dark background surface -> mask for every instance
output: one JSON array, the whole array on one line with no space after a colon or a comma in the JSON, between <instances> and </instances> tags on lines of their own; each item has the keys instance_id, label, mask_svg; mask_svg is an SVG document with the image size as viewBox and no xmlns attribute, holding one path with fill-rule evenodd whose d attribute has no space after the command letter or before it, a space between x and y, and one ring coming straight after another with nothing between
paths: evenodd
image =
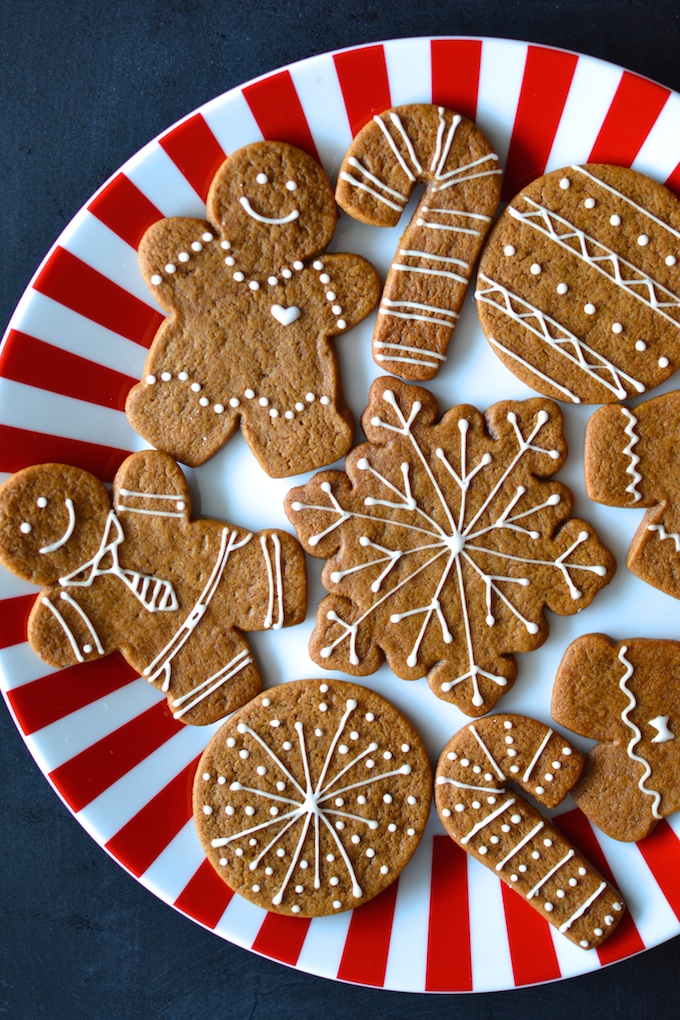
<instances>
[{"instance_id":1,"label":"dark background surface","mask_svg":"<svg viewBox=\"0 0 680 1020\"><path fill-rule=\"evenodd\" d=\"M428 0L421 2L350 0L340 4L255 0L112 0L97 4L89 0L0 0L0 326L2 330L46 250L94 190L144 143L205 101L255 76L315 53L392 37L420 35L489 35L562 46L615 62L680 91L680 5L670 0L563 0ZM6 710L0 705L0 1016L22 1020L180 1018L346 1018L360 1011L366 1018L421 1017L510 1018L602 1016L665 1018L680 1014L680 939L603 971L551 985L504 993L452 996L391 993L334 983L298 973L222 942L150 895L96 845L61 804L32 761Z\"/></svg>"}]
</instances>

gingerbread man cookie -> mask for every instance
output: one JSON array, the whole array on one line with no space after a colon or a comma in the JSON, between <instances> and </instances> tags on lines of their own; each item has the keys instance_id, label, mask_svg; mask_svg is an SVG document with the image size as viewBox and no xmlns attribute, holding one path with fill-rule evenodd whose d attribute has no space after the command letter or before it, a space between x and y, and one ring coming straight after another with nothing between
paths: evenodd
<instances>
[{"instance_id":1,"label":"gingerbread man cookie","mask_svg":"<svg viewBox=\"0 0 680 1020\"><path fill-rule=\"evenodd\" d=\"M181 471L169 455L147 450L128 457L115 476L112 499L101 481L82 469L56 464L37 465L20 471L0 487L0 562L23 579L43 586L28 620L28 638L37 655L54 667L95 660L118 649L141 675L165 693L174 717L192 725L214 722L253 697L262 688L258 668L240 631L258 631L301 623L306 613L305 559L296 540L285 532L268 530L256 533L214 520L191 520L190 494Z\"/></svg>"},{"instance_id":2,"label":"gingerbread man cookie","mask_svg":"<svg viewBox=\"0 0 680 1020\"><path fill-rule=\"evenodd\" d=\"M173 217L156 222L146 233L138 250L143 274L154 295L168 313L149 351L142 381L129 392L126 410L133 427L151 443L188 465L199 465L215 453L239 427L265 471L272 477L285 477L331 463L350 449L353 427L351 414L344 403L336 358L331 340L364 319L377 303L380 287L376 272L365 259L349 254L325 254L336 225L336 209L329 181L317 162L296 147L274 141L248 145L228 158L213 180L207 202L207 221Z\"/></svg>"},{"instance_id":3,"label":"gingerbread man cookie","mask_svg":"<svg viewBox=\"0 0 680 1020\"><path fill-rule=\"evenodd\" d=\"M680 598L680 463L677 438L680 433L680 391L676 391L650 399L633 409L618 405L603 407L592 416L587 426L585 445L585 473L587 494L594 500L609 506L648 508L630 545L627 561L630 570L646 582L676 598Z\"/></svg>"},{"instance_id":4,"label":"gingerbread man cookie","mask_svg":"<svg viewBox=\"0 0 680 1020\"><path fill-rule=\"evenodd\" d=\"M659 820L680 808L680 643L671 640L629 639L619 642L600 634L588 634L574 641L568 648L560 665L553 690L552 713L556 721L577 733L599 741L587 755L582 776L572 792L575 801L588 818L608 835L618 840L638 841L652 832Z\"/></svg>"},{"instance_id":5,"label":"gingerbread man cookie","mask_svg":"<svg viewBox=\"0 0 680 1020\"><path fill-rule=\"evenodd\" d=\"M532 182L515 197L495 223L480 262L476 294L481 325L493 349L509 369L531 387L548 396L569 402L610 403L643 393L667 379L680 364L680 202L667 188L646 176L623 167L593 164L558 169Z\"/></svg>"},{"instance_id":6,"label":"gingerbread man cookie","mask_svg":"<svg viewBox=\"0 0 680 1020\"><path fill-rule=\"evenodd\" d=\"M498 158L479 128L459 114L436 105L414 104L387 110L376 116L357 134L341 166L336 192L337 203L354 218L374 226L396 226L417 183L425 183L425 191L401 239L386 280L373 338L373 357L380 367L411 380L431 380L446 359L446 351L463 302L472 270L500 199L502 172L498 166Z\"/></svg>"},{"instance_id":7,"label":"gingerbread man cookie","mask_svg":"<svg viewBox=\"0 0 680 1020\"><path fill-rule=\"evenodd\" d=\"M462 728L455 734L440 756L435 778L435 802L439 816L450 838L494 873L570 940L585 949L597 948L614 930L625 910L621 896L545 817L512 787L517 785L549 809L558 805L571 790L583 769L583 756L555 731L536 720L516 715L493 715Z\"/></svg>"},{"instance_id":8,"label":"gingerbread man cookie","mask_svg":"<svg viewBox=\"0 0 680 1020\"><path fill-rule=\"evenodd\" d=\"M613 575L616 563L587 523L571 517L572 492L550 478L564 463L567 453L558 405L544 399L499 402L483 414L467 404L448 410L439 423L437 402L427 390L385 377L374 381L362 423L368 442L354 449L345 461L346 473L325 471L286 496L286 511L308 553L328 560L321 578L330 595L321 602L310 644L310 656L320 665L358 675L375 672L385 657L397 676L411 681L426 675L433 692L473 716L484 715L513 684L518 670L512 653L538 648L549 636L545 608L566 616L583 610Z\"/></svg>"}]
</instances>

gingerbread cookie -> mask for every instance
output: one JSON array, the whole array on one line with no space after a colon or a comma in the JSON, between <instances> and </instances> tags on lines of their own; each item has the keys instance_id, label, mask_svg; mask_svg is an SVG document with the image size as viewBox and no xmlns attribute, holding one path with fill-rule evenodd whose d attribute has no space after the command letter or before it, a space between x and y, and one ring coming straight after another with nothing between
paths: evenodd
<instances>
[{"instance_id":1,"label":"gingerbread cookie","mask_svg":"<svg viewBox=\"0 0 680 1020\"><path fill-rule=\"evenodd\" d=\"M35 652L51 666L62 667L95 660L118 649L142 676L166 693L173 717L187 723L210 724L249 700L262 688L258 668L240 631L275 629L303 622L306 606L305 566L302 551L292 535L271 529L256 533L214 520L191 520L190 494L181 471L169 456L150 450L128 456L115 476L112 500L104 484L83 469L55 464L33 466L20 471L0 487L0 562L23 579L43 586L28 620L28 638Z\"/></svg>"},{"instance_id":2,"label":"gingerbread cookie","mask_svg":"<svg viewBox=\"0 0 680 1020\"><path fill-rule=\"evenodd\" d=\"M680 808L680 783L678 779L680 763L680 730L680 643L668 640L632 639L617 642L601 634L588 634L574 641L568 648L560 665L553 690L552 713L557 722L582 735L599 741L588 754L580 781L572 792L576 803L592 822L613 838L627 841L640 840L650 833L660 819Z\"/></svg>"},{"instance_id":3,"label":"gingerbread cookie","mask_svg":"<svg viewBox=\"0 0 680 1020\"><path fill-rule=\"evenodd\" d=\"M366 902L393 882L414 853L427 823L431 799L432 775L425 747L410 722L386 700L366 688L336 680L303 680L274 687L235 714L214 736L200 760L194 785L194 818L208 859L228 885L259 906L279 913L308 917L336 914Z\"/></svg>"},{"instance_id":4,"label":"gingerbread cookie","mask_svg":"<svg viewBox=\"0 0 680 1020\"><path fill-rule=\"evenodd\" d=\"M646 401L632 410L621 406L610 406L599 409L591 418L587 426L585 445L585 473L587 494L594 500L609 506L648 508L637 530L629 549L627 564L631 571L646 582L676 598L680 598L680 469L677 438L680 433L680 392L676 391Z\"/></svg>"},{"instance_id":5,"label":"gingerbread cookie","mask_svg":"<svg viewBox=\"0 0 680 1020\"><path fill-rule=\"evenodd\" d=\"M374 118L358 133L344 159L338 179L336 201L354 218L374 226L396 226L416 185L425 183L425 191L404 233L387 276L373 338L373 357L380 367L411 380L431 380L446 359L446 351L467 290L470 275L500 199L502 171L487 139L472 122L451 110L423 103L389 109Z\"/></svg>"},{"instance_id":6,"label":"gingerbread cookie","mask_svg":"<svg viewBox=\"0 0 680 1020\"><path fill-rule=\"evenodd\" d=\"M438 405L428 390L383 377L374 382L362 423L368 440L346 458L346 472L323 472L287 495L285 507L307 552L328 560L321 578L330 595L321 602L309 652L317 664L358 675L373 673L385 658L397 676L411 681L426 675L433 692L473 716L484 715L513 684L518 670L511 652L535 650L548 636L545 607L565 616L583 610L613 575L616 563L587 523L570 517L573 502L570 490L549 478L563 466L567 452L559 407L545 399L497 403L483 415L467 404L451 409L437 423Z\"/></svg>"},{"instance_id":7,"label":"gingerbread cookie","mask_svg":"<svg viewBox=\"0 0 680 1020\"><path fill-rule=\"evenodd\" d=\"M536 180L517 195L496 222L480 263L476 294L481 325L494 350L510 370L531 387L548 396L577 403L610 403L644 392L668 378L680 364L680 202L669 190L651 179L623 167L594 164L560 169Z\"/></svg>"},{"instance_id":8,"label":"gingerbread cookie","mask_svg":"<svg viewBox=\"0 0 680 1020\"><path fill-rule=\"evenodd\" d=\"M377 275L367 260L351 254L325 254L336 225L336 210L329 181L318 163L296 147L276 142L260 142L241 148L224 163L213 181L207 201L207 221L181 218L162 219L147 230L139 250L140 266L150 289L168 314L149 351L142 381L130 391L125 409L134 428L151 443L186 464L200 465L216 452L239 426L264 470L272 477L285 477L333 462L351 447L353 428L351 413L344 404L335 353L330 338L342 334L366 317L378 301L380 287Z\"/></svg>"},{"instance_id":9,"label":"gingerbread cookie","mask_svg":"<svg viewBox=\"0 0 680 1020\"><path fill-rule=\"evenodd\" d=\"M571 941L585 949L596 948L613 932L625 909L620 895L538 810L507 784L514 783L548 808L556 807L570 791L583 769L583 756L558 734L535 719L514 715L494 715L460 729L444 748L435 773L435 802L439 816L449 836L473 857L493 871Z\"/></svg>"}]
</instances>

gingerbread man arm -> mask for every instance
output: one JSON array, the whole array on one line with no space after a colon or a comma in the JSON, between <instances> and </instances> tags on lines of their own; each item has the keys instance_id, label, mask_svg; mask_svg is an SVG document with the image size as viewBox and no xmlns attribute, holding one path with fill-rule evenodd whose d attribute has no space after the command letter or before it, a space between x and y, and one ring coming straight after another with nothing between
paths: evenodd
<instances>
[{"instance_id":1,"label":"gingerbread man arm","mask_svg":"<svg viewBox=\"0 0 680 1020\"><path fill-rule=\"evenodd\" d=\"M76 592L54 586L42 591L35 601L28 621L27 636L32 648L43 661L57 669L96 659L111 653L117 646L113 634L96 619L89 604L92 595L91 590Z\"/></svg>"},{"instance_id":2,"label":"gingerbread man arm","mask_svg":"<svg viewBox=\"0 0 680 1020\"><path fill-rule=\"evenodd\" d=\"M324 290L327 309L325 319L329 335L339 335L356 325L369 315L379 300L381 288L380 280L374 267L365 259L356 255L345 253L324 255L313 263L313 268L319 270L319 280Z\"/></svg>"},{"instance_id":3,"label":"gingerbread man arm","mask_svg":"<svg viewBox=\"0 0 680 1020\"><path fill-rule=\"evenodd\" d=\"M113 503L115 511L126 523L144 517L172 521L180 520L189 521L191 517L191 498L185 478L181 470L172 458L166 454L153 450L148 450L133 454L124 461L116 474L113 485Z\"/></svg>"}]
</instances>

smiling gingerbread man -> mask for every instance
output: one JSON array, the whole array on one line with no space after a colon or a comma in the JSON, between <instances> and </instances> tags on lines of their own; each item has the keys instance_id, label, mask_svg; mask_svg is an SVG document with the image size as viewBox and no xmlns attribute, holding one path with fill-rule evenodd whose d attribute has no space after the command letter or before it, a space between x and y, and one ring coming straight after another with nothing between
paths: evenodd
<instances>
[{"instance_id":1,"label":"smiling gingerbread man","mask_svg":"<svg viewBox=\"0 0 680 1020\"><path fill-rule=\"evenodd\" d=\"M299 149L285 143L263 142L249 145L230 156L213 179L207 203L207 221L175 217L159 221L146 232L139 249L140 264L148 285L168 314L152 344L141 382L130 391L126 410L132 425L146 440L183 462L196 467L215 454L239 426L264 470L272 477L285 477L326 465L344 455L352 444L353 422L343 399L335 353L330 338L342 334L366 317L378 301L380 286L376 272L367 260L352 254L325 254L336 227L336 209L329 181L317 162Z\"/></svg>"}]
</instances>

